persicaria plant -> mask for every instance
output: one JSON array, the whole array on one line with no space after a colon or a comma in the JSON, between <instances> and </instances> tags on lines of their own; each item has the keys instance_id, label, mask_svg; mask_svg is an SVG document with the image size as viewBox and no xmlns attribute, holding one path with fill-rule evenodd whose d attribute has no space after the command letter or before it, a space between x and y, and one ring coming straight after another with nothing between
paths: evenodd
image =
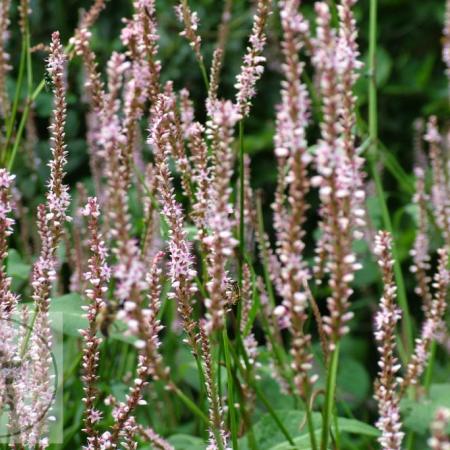
<instances>
[{"instance_id":1,"label":"persicaria plant","mask_svg":"<svg viewBox=\"0 0 450 450\"><path fill-rule=\"evenodd\" d=\"M378 114L380 68L385 50L379 48L377 0L355 1L260 0L236 2L134 0L120 22L115 15L116 1L96 0L82 11L70 37L56 30L41 43L35 42L35 24L45 8L37 2L0 0L0 441L12 449L152 449L207 450L450 449L450 383L448 312L450 229L450 155L447 89L439 91L446 109L427 107L425 117L416 122L415 144L405 164L382 142L379 124L391 120ZM440 77L450 83L450 5L446 3ZM55 370L55 312L63 315L62 365ZM390 192L394 182L409 189L407 197ZM362 29L359 19L368 6L369 30ZM115 36L113 44L100 41L105 28ZM61 388L59 404L54 394L55 382ZM45 61L45 75L37 68Z\"/></svg>"}]
</instances>

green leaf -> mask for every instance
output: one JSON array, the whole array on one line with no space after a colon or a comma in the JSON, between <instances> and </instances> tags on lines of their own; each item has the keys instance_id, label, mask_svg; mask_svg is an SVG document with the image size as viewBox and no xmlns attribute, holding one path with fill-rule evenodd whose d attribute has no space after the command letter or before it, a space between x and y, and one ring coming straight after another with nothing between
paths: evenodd
<instances>
[{"instance_id":1,"label":"green leaf","mask_svg":"<svg viewBox=\"0 0 450 450\"><path fill-rule=\"evenodd\" d=\"M364 258L364 262L361 269L356 272L355 279L353 283L354 287L364 288L378 281L380 276L378 265L373 260L370 255Z\"/></svg>"},{"instance_id":2,"label":"green leaf","mask_svg":"<svg viewBox=\"0 0 450 450\"><path fill-rule=\"evenodd\" d=\"M188 435L182 434L177 434L172 436L167 439L169 443L173 445L177 450L204 450L205 444L202 439Z\"/></svg>"},{"instance_id":3,"label":"green leaf","mask_svg":"<svg viewBox=\"0 0 450 450\"><path fill-rule=\"evenodd\" d=\"M76 337L80 336L79 330L88 328L88 320L83 316L84 312L82 309L84 303L81 296L75 293L71 293L60 297L52 298L50 304L50 313L61 313L63 317L63 332L68 335Z\"/></svg>"},{"instance_id":4,"label":"green leaf","mask_svg":"<svg viewBox=\"0 0 450 450\"><path fill-rule=\"evenodd\" d=\"M382 214L381 207L379 199L375 196L369 196L367 199L366 203L370 219L375 228L378 229L382 227Z\"/></svg>"},{"instance_id":5,"label":"green leaf","mask_svg":"<svg viewBox=\"0 0 450 450\"><path fill-rule=\"evenodd\" d=\"M355 419L341 418L338 419L338 424L340 432L345 432L347 433L361 435L375 438L379 436L379 431L374 427L368 424Z\"/></svg>"},{"instance_id":6,"label":"green leaf","mask_svg":"<svg viewBox=\"0 0 450 450\"><path fill-rule=\"evenodd\" d=\"M295 438L294 437L295 450L311 450L311 445L310 436L308 434ZM271 448L270 450L292 450L293 448L291 444L287 442L283 442ZM319 441L321 432L320 429L314 432L316 437L316 441Z\"/></svg>"},{"instance_id":7,"label":"green leaf","mask_svg":"<svg viewBox=\"0 0 450 450\"><path fill-rule=\"evenodd\" d=\"M291 450L292 447L282 434L270 415L264 415L255 425L253 429L257 442L257 448L275 450ZM276 413L294 440L297 450L310 450L310 438L305 420L305 416L304 412L296 410L277 410ZM348 433L367 436L376 438L379 435L378 430L371 426L354 419L338 418L338 424L340 433ZM315 434L320 438L321 426L321 413L313 413L313 419ZM245 435L241 440L240 448L244 450L248 449Z\"/></svg>"},{"instance_id":8,"label":"green leaf","mask_svg":"<svg viewBox=\"0 0 450 450\"><path fill-rule=\"evenodd\" d=\"M23 281L28 281L31 269L31 265L24 263L19 253L14 249L10 249L8 253L7 264L7 275L13 278L13 279L17 279Z\"/></svg>"},{"instance_id":9,"label":"green leaf","mask_svg":"<svg viewBox=\"0 0 450 450\"><path fill-rule=\"evenodd\" d=\"M176 354L175 366L173 369L173 373L176 378L177 382L182 381L186 383L198 392L200 390L199 377L197 370L197 366L194 358L191 351L187 348L183 346L179 348Z\"/></svg>"},{"instance_id":10,"label":"green leaf","mask_svg":"<svg viewBox=\"0 0 450 450\"><path fill-rule=\"evenodd\" d=\"M46 118L51 116L53 109L53 95L47 92L43 92L36 98L35 105L35 109L38 117Z\"/></svg>"},{"instance_id":11,"label":"green leaf","mask_svg":"<svg viewBox=\"0 0 450 450\"><path fill-rule=\"evenodd\" d=\"M79 330L88 328L88 320L84 316L85 313L81 307L86 304L81 296L75 293L71 293L60 297L52 298L50 304L50 313L62 313L63 317L63 332L70 336L79 337L80 335ZM116 319L111 325L108 339L116 340L130 344L133 344L137 339L133 336L127 335L126 332L128 328L124 322Z\"/></svg>"},{"instance_id":12,"label":"green leaf","mask_svg":"<svg viewBox=\"0 0 450 450\"><path fill-rule=\"evenodd\" d=\"M392 59L388 52L381 47L378 47L376 53L376 73L377 85L381 87L383 85L387 82L390 76L393 66Z\"/></svg>"},{"instance_id":13,"label":"green leaf","mask_svg":"<svg viewBox=\"0 0 450 450\"><path fill-rule=\"evenodd\" d=\"M431 423L434 418L436 410L440 407L445 407L450 408L450 384L433 384L430 389L429 396L418 401L406 399L401 402L401 410L404 417L404 424L406 428L418 434L424 435L427 434Z\"/></svg>"},{"instance_id":14,"label":"green leaf","mask_svg":"<svg viewBox=\"0 0 450 450\"><path fill-rule=\"evenodd\" d=\"M368 373L364 366L356 359L347 357L342 359L338 372L337 380L338 392L339 399L350 405L357 406L367 398L370 388L370 378Z\"/></svg>"}]
</instances>

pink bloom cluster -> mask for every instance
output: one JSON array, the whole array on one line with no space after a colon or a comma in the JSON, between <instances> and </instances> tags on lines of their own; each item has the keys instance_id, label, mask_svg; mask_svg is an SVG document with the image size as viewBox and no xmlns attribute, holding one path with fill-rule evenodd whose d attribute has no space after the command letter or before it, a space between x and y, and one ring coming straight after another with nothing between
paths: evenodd
<instances>
[{"instance_id":1,"label":"pink bloom cluster","mask_svg":"<svg viewBox=\"0 0 450 450\"><path fill-rule=\"evenodd\" d=\"M404 434L401 430L402 425L400 415L397 374L401 366L395 354L396 346L396 338L395 327L401 317L401 313L395 302L396 290L393 277L392 240L391 236L386 232L380 232L376 237L374 251L377 256L379 265L383 275L384 288L383 295L380 301L380 306L375 319L375 336L378 346L380 357L378 364L379 368L379 374L375 386L375 392L374 396L378 403L379 417L376 425L382 433L379 439L382 448L392 450L400 450Z\"/></svg>"},{"instance_id":2,"label":"pink bloom cluster","mask_svg":"<svg viewBox=\"0 0 450 450\"><path fill-rule=\"evenodd\" d=\"M0 319L6 319L12 314L15 309L17 302L17 296L11 292L11 278L7 276L5 264L8 253L8 238L13 232L12 228L15 220L8 216L12 213L11 196L11 189L15 176L11 175L6 169L0 169Z\"/></svg>"},{"instance_id":3,"label":"pink bloom cluster","mask_svg":"<svg viewBox=\"0 0 450 450\"><path fill-rule=\"evenodd\" d=\"M434 419L431 425L431 436L428 441L428 446L429 444L431 450L448 450L450 447L450 436L448 432L448 426L450 423L450 410L446 408L438 408L435 414Z\"/></svg>"},{"instance_id":4,"label":"pink bloom cluster","mask_svg":"<svg viewBox=\"0 0 450 450\"><path fill-rule=\"evenodd\" d=\"M195 53L197 60L203 62L203 57L201 51L201 38L198 33L199 18L197 12L192 12L186 0L182 0L175 8L176 13L179 21L184 24L184 30L179 35L185 37L189 42Z\"/></svg>"},{"instance_id":5,"label":"pink bloom cluster","mask_svg":"<svg viewBox=\"0 0 450 450\"><path fill-rule=\"evenodd\" d=\"M315 163L318 174L312 181L313 185L318 187L321 204L321 237L317 247L316 272L319 282L324 268L330 275L330 286L333 294L328 298L328 307L330 315L324 318L324 329L330 339L329 348L333 349L340 337L349 331L347 322L354 316L349 310L349 298L353 291L349 286L354 278L354 272L360 268L352 249L353 239L362 237L358 228L365 226L363 203L365 196L362 186L362 158L356 153L353 133L355 100L352 93L352 89L357 77L356 70L360 67L355 40L354 21L350 8L353 2L344 2L340 8L340 29L339 39L331 25L331 17L329 7L325 2L317 2L315 6L317 17L317 36L314 42L314 51L312 60L318 75L319 88L322 95L323 120L321 124L321 138L317 145ZM345 83L347 88L341 88Z\"/></svg>"},{"instance_id":6,"label":"pink bloom cluster","mask_svg":"<svg viewBox=\"0 0 450 450\"><path fill-rule=\"evenodd\" d=\"M263 64L266 59L262 54L266 41L266 36L264 31L266 22L270 13L270 2L267 0L257 0L257 12L254 17L252 32L249 39L249 44L247 48L247 52L244 57L240 73L237 75L235 87L237 89L236 100L240 114L244 117L248 116L251 104L251 100L256 94L255 85L262 75L264 68Z\"/></svg>"}]
</instances>

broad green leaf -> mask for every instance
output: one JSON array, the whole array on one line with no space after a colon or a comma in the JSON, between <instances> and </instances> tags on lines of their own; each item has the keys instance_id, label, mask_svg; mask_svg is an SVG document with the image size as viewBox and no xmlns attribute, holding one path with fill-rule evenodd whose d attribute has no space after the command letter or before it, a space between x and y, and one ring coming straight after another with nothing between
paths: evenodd
<instances>
[{"instance_id":1,"label":"broad green leaf","mask_svg":"<svg viewBox=\"0 0 450 450\"><path fill-rule=\"evenodd\" d=\"M200 390L199 377L197 370L197 365L191 351L184 346L179 348L176 354L176 370L173 371L175 377L177 381L182 381L186 383L198 392Z\"/></svg>"},{"instance_id":2,"label":"broad green leaf","mask_svg":"<svg viewBox=\"0 0 450 450\"><path fill-rule=\"evenodd\" d=\"M23 281L28 281L31 269L31 265L25 263L22 259L19 253L14 249L10 249L8 253L7 264L7 274L14 279L22 280Z\"/></svg>"},{"instance_id":3,"label":"broad green leaf","mask_svg":"<svg viewBox=\"0 0 450 450\"><path fill-rule=\"evenodd\" d=\"M368 424L355 419L341 418L338 419L339 431L354 434L362 435L372 437L378 437L379 433L376 428Z\"/></svg>"},{"instance_id":4,"label":"broad green leaf","mask_svg":"<svg viewBox=\"0 0 450 450\"><path fill-rule=\"evenodd\" d=\"M262 449L275 450L291 450L292 447L281 432L270 415L264 415L255 425L253 429L257 442L257 447ZM292 437L296 445L296 450L306 450L310 449L310 439L305 419L304 412L296 410L277 410L276 413ZM378 432L374 427L354 419L338 418L338 424L340 433L348 433L367 436L376 438L378 436ZM313 420L315 432L320 437L321 427L321 413L313 413ZM246 441L246 437L242 437L240 446L244 450L248 449Z\"/></svg>"},{"instance_id":5,"label":"broad green leaf","mask_svg":"<svg viewBox=\"0 0 450 450\"><path fill-rule=\"evenodd\" d=\"M86 313L82 309L83 301L80 295L75 293L71 293L60 297L52 298L50 304L50 313L62 313L63 319L63 330L65 334L76 337L80 336L79 330L88 328L88 320L82 315Z\"/></svg>"},{"instance_id":6,"label":"broad green leaf","mask_svg":"<svg viewBox=\"0 0 450 450\"><path fill-rule=\"evenodd\" d=\"M309 434L306 434L299 437L293 439L295 445L295 449L289 442L284 442L277 445L271 448L270 450L311 450L311 443ZM321 431L320 429L314 432L316 438L316 442L320 440Z\"/></svg>"},{"instance_id":7,"label":"broad green leaf","mask_svg":"<svg viewBox=\"0 0 450 450\"><path fill-rule=\"evenodd\" d=\"M63 317L63 330L65 334L76 337L80 336L79 330L88 328L88 320L84 317L85 311L83 311L82 306L86 304L80 295L75 293L71 293L60 297L52 298L50 305L50 313L62 313ZM127 326L123 321L115 320L110 327L110 333L108 339L117 340L131 344L135 342L136 338L132 336L127 335Z\"/></svg>"},{"instance_id":8,"label":"broad green leaf","mask_svg":"<svg viewBox=\"0 0 450 450\"><path fill-rule=\"evenodd\" d=\"M369 393L370 387L370 378L367 371L361 362L353 358L343 358L338 371L337 384L338 388L338 396L340 400L346 403L350 406L354 405L358 405L366 399Z\"/></svg>"},{"instance_id":9,"label":"broad green leaf","mask_svg":"<svg viewBox=\"0 0 450 450\"><path fill-rule=\"evenodd\" d=\"M346 354L343 353L341 362L339 365L337 379L337 397L338 403L345 403L351 409L358 407L368 396L370 388L370 377L364 365L349 351L347 345ZM316 369L319 375L318 388L324 388L326 381L326 375L323 365L318 365ZM322 399L320 397L318 404L321 404ZM357 352L361 348L355 348Z\"/></svg>"},{"instance_id":10,"label":"broad green leaf","mask_svg":"<svg viewBox=\"0 0 450 450\"><path fill-rule=\"evenodd\" d=\"M167 438L168 442L174 446L176 450L205 450L205 442L201 439L197 437L192 436L183 434L177 434Z\"/></svg>"},{"instance_id":11,"label":"broad green leaf","mask_svg":"<svg viewBox=\"0 0 450 450\"><path fill-rule=\"evenodd\" d=\"M431 423L434 417L436 410L440 407L445 407L450 408L450 384L433 384L430 389L429 397L417 401L406 399L401 402L401 410L404 417L404 424L406 428L422 435L427 434Z\"/></svg>"}]
</instances>

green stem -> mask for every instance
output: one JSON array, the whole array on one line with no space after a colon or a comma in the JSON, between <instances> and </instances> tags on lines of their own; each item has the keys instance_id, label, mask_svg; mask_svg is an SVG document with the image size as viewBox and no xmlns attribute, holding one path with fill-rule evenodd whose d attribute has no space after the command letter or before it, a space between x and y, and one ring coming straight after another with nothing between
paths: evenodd
<instances>
[{"instance_id":1,"label":"green stem","mask_svg":"<svg viewBox=\"0 0 450 450\"><path fill-rule=\"evenodd\" d=\"M45 86L45 79L43 78L28 98L23 112L21 118L11 154L7 166L8 170L11 171L14 164L16 155L20 144L22 135L25 128L32 105L44 88ZM65 48L65 53L69 54L69 60L70 58L70 54L73 48L73 44L68 44ZM7 152L7 148L5 145L5 149ZM4 156L6 159L6 153ZM31 82L33 80L30 78ZM31 65L31 58L30 63Z\"/></svg>"},{"instance_id":2,"label":"green stem","mask_svg":"<svg viewBox=\"0 0 450 450\"><path fill-rule=\"evenodd\" d=\"M33 85L33 74L32 61L30 47L30 40L29 23L27 19L26 28L26 32L27 54L27 75L28 93L29 95L32 91Z\"/></svg>"},{"instance_id":3,"label":"green stem","mask_svg":"<svg viewBox=\"0 0 450 450\"><path fill-rule=\"evenodd\" d=\"M2 157L2 162L5 162L8 147L13 133L15 120L18 108L20 96L22 89L22 85L25 72L26 64L26 57L27 45L25 36L22 41L22 45L19 68L18 76L15 93L12 110L10 115L6 132L6 137Z\"/></svg>"},{"instance_id":4,"label":"green stem","mask_svg":"<svg viewBox=\"0 0 450 450\"><path fill-rule=\"evenodd\" d=\"M205 86L206 89L208 93L209 91L209 82L207 72L203 60L200 60L199 63L200 69Z\"/></svg>"},{"instance_id":5,"label":"green stem","mask_svg":"<svg viewBox=\"0 0 450 450\"><path fill-rule=\"evenodd\" d=\"M249 361L247 354L240 335L237 337L239 346L240 347L242 356L243 356L248 375L246 378L248 383L255 392L258 399L262 402L282 433L290 444L295 448L295 444L293 439L281 420L273 408L270 402L265 395L261 390L252 375L252 366ZM244 377L245 375L245 371L241 364L235 351L233 351L233 348L230 348L232 354L235 359L236 364Z\"/></svg>"},{"instance_id":6,"label":"green stem","mask_svg":"<svg viewBox=\"0 0 450 450\"><path fill-rule=\"evenodd\" d=\"M334 444L336 449L341 449L340 440L339 423L336 405L335 403L334 425L334 431L335 429L334 439Z\"/></svg>"},{"instance_id":7,"label":"green stem","mask_svg":"<svg viewBox=\"0 0 450 450\"><path fill-rule=\"evenodd\" d=\"M260 196L257 196L256 202L257 210L258 232L259 236L262 241L260 243L262 257L263 273L264 280L268 295L270 304L273 309L276 305L275 296L269 272L269 267L267 251L264 245L263 237L265 233L262 209L262 204ZM291 372L287 366L287 356L284 347L278 343L277 339L272 335L270 325L267 321L264 314L261 314L263 324L265 328L265 331L272 345L275 357L283 373L285 378L293 388L293 392L295 392L295 387L293 387Z\"/></svg>"},{"instance_id":8,"label":"green stem","mask_svg":"<svg viewBox=\"0 0 450 450\"><path fill-rule=\"evenodd\" d=\"M387 204L380 174L377 167L378 157L378 119L377 96L376 71L377 20L377 0L370 0L370 19L369 42L369 128L370 147L368 154L371 171L376 187L377 194L380 204L384 226L389 233L393 236L393 228ZM405 353L409 354L413 346L413 341L412 324L407 299L406 290L400 263L396 244L394 239L392 247L392 251L394 262L394 271L398 292L398 300L403 312L402 317L402 336Z\"/></svg>"},{"instance_id":9,"label":"green stem","mask_svg":"<svg viewBox=\"0 0 450 450\"><path fill-rule=\"evenodd\" d=\"M242 290L243 284L243 270L245 255L245 223L244 208L245 206L244 189L245 174L244 169L244 124L243 119L239 123L239 215L239 248L238 271L238 283L240 290ZM237 330L240 330L241 324L241 319L242 301L239 301L237 307Z\"/></svg>"},{"instance_id":10,"label":"green stem","mask_svg":"<svg viewBox=\"0 0 450 450\"><path fill-rule=\"evenodd\" d=\"M295 443L293 439L290 435L288 431L281 420L276 413L272 406L270 402L265 395L258 386L256 384L252 385L252 386L256 393L259 399L264 405L271 416L289 443L291 445L296 449Z\"/></svg>"},{"instance_id":11,"label":"green stem","mask_svg":"<svg viewBox=\"0 0 450 450\"><path fill-rule=\"evenodd\" d=\"M24 111L23 111L16 136L10 158L9 159L7 167L10 172L14 164L14 163L18 148L20 144L22 135L26 125L31 107L31 106L35 100L44 88L45 84L44 80L42 80L34 91L30 98L27 101Z\"/></svg>"},{"instance_id":12,"label":"green stem","mask_svg":"<svg viewBox=\"0 0 450 450\"><path fill-rule=\"evenodd\" d=\"M331 418L332 418L335 402L335 395L339 354L339 341L334 350L331 352L327 374L327 379L325 395L325 402L323 411L322 430L321 450L327 450L330 431Z\"/></svg>"},{"instance_id":13,"label":"green stem","mask_svg":"<svg viewBox=\"0 0 450 450\"><path fill-rule=\"evenodd\" d=\"M221 397L218 391L218 386L220 386L220 380L217 386L215 382L211 383L211 389L212 389L210 401L210 407L214 412L215 416L217 417L221 416L220 409L220 399ZM220 425L213 423L213 421L210 421L210 425L215 437L216 443L218 444L219 450L223 450L223 442L221 432ZM214 367L215 366L211 365L211 379L214 380L215 378ZM220 374L220 365L218 368ZM219 362L220 360L220 352L219 354Z\"/></svg>"},{"instance_id":14,"label":"green stem","mask_svg":"<svg viewBox=\"0 0 450 450\"><path fill-rule=\"evenodd\" d=\"M432 377L434 368L435 358L436 358L437 344L435 340L433 340L431 344L430 355L427 367L424 378L424 386L427 391L428 391L431 385Z\"/></svg>"},{"instance_id":15,"label":"green stem","mask_svg":"<svg viewBox=\"0 0 450 450\"><path fill-rule=\"evenodd\" d=\"M264 233L265 235L264 222L262 208L262 203L259 194L256 199L257 214L258 226L258 232L261 240L260 244L262 256L263 272L266 287L270 303L273 308L276 306L275 297L269 271L269 264L267 252L266 248L264 246Z\"/></svg>"},{"instance_id":16,"label":"green stem","mask_svg":"<svg viewBox=\"0 0 450 450\"><path fill-rule=\"evenodd\" d=\"M204 412L199 409L195 403L180 390L177 386L172 383L171 384L171 389L185 405L186 406L199 418L207 425L209 425L209 421L208 417L204 414Z\"/></svg>"},{"instance_id":17,"label":"green stem","mask_svg":"<svg viewBox=\"0 0 450 450\"><path fill-rule=\"evenodd\" d=\"M315 434L313 418L312 417L312 413L309 400L310 398L310 388L307 383L305 383L304 388L306 395L305 409L307 421L308 430L310 438L311 445L311 449L313 450L317 450L316 434Z\"/></svg>"},{"instance_id":18,"label":"green stem","mask_svg":"<svg viewBox=\"0 0 450 450\"><path fill-rule=\"evenodd\" d=\"M245 206L244 191L245 174L244 169L244 156L245 152L244 145L244 123L242 119L239 123L239 188L240 190L239 195L240 209L239 232L239 279L240 287L242 287L242 269L244 257L245 249L245 223L244 210Z\"/></svg>"},{"instance_id":19,"label":"green stem","mask_svg":"<svg viewBox=\"0 0 450 450\"><path fill-rule=\"evenodd\" d=\"M227 331L225 327L222 332L223 345L227 372L228 399L227 401L230 415L231 429L232 440L233 450L238 450L238 433L236 415L236 410L234 400L234 383L233 374L231 369L230 346Z\"/></svg>"},{"instance_id":20,"label":"green stem","mask_svg":"<svg viewBox=\"0 0 450 450\"><path fill-rule=\"evenodd\" d=\"M407 449L405 450L412 450L414 445L415 436L414 432L410 431L407 436L405 448Z\"/></svg>"}]
</instances>

